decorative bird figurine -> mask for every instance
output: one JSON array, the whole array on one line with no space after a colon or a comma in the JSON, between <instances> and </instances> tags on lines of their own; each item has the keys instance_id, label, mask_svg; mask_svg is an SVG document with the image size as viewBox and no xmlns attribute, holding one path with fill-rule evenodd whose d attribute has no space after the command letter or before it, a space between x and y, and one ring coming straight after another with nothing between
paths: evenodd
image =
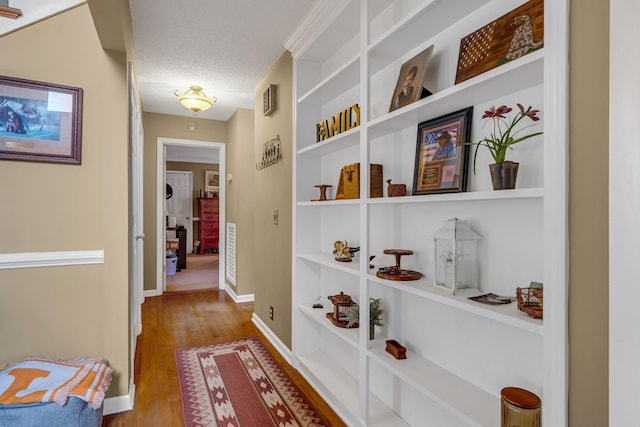
<instances>
[{"instance_id":1,"label":"decorative bird figurine","mask_svg":"<svg viewBox=\"0 0 640 427\"><path fill-rule=\"evenodd\" d=\"M348 245L347 241L341 242L343 241L336 241L334 244L334 249L333 253L337 261L347 262L351 261L354 254L360 250L360 247L350 248Z\"/></svg>"}]
</instances>

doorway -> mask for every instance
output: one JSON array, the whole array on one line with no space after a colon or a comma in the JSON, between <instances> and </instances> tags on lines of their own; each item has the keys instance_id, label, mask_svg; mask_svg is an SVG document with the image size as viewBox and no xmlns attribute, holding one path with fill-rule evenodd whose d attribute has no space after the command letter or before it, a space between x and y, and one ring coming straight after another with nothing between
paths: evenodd
<instances>
[{"instance_id":1,"label":"doorway","mask_svg":"<svg viewBox=\"0 0 640 427\"><path fill-rule=\"evenodd\" d=\"M157 193L157 244L156 267L156 294L160 295L167 291L167 278L165 271L167 240L166 223L167 219L166 208L166 166L169 159L166 153L185 152L199 152L198 161L202 163L215 163L211 161L203 161L207 154L217 153L217 163L220 176L225 178L225 158L225 144L209 141L186 140L160 137L157 141L157 160L156 171ZM224 289L225 265L224 266L225 255L225 179L220 179L218 199L219 207L219 242L217 258L217 279L220 289ZM193 228L197 229L198 218L193 216ZM191 193L197 195L198 188L194 188ZM194 268L198 262L194 261ZM185 271L189 271L188 267Z\"/></svg>"}]
</instances>

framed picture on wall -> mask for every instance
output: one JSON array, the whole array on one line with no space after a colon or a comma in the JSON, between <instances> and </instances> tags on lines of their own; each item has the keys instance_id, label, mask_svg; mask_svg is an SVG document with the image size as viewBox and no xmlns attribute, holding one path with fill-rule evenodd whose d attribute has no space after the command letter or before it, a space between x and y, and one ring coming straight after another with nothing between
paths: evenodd
<instances>
[{"instance_id":1,"label":"framed picture on wall","mask_svg":"<svg viewBox=\"0 0 640 427\"><path fill-rule=\"evenodd\" d=\"M214 193L212 192L219 193L219 171L205 171L205 191Z\"/></svg>"},{"instance_id":2,"label":"framed picture on wall","mask_svg":"<svg viewBox=\"0 0 640 427\"><path fill-rule=\"evenodd\" d=\"M414 175L413 194L418 195L466 191L469 147L473 106L432 120L421 122L418 126Z\"/></svg>"},{"instance_id":3,"label":"framed picture on wall","mask_svg":"<svg viewBox=\"0 0 640 427\"><path fill-rule=\"evenodd\" d=\"M82 88L71 87L4 76L0 76L0 159L58 163L81 164Z\"/></svg>"}]
</instances>

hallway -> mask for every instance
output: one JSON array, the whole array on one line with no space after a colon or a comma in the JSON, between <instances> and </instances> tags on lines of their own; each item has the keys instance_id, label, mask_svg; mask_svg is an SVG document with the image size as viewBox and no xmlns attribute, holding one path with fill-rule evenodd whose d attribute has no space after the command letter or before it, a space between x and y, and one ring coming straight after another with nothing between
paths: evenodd
<instances>
[{"instance_id":1,"label":"hallway","mask_svg":"<svg viewBox=\"0 0 640 427\"><path fill-rule=\"evenodd\" d=\"M161 296L147 298L142 306L143 333L138 337L135 365L135 404L133 410L104 417L102 427L121 426L183 426L182 409L174 349L220 342L257 335L274 357L293 380L304 392L312 403L333 426L344 426L343 422L335 415L331 409L306 382L281 356L258 330L250 320L254 307L253 303L235 304L225 291L207 290L195 292L165 293Z\"/></svg>"},{"instance_id":2,"label":"hallway","mask_svg":"<svg viewBox=\"0 0 640 427\"><path fill-rule=\"evenodd\" d=\"M172 275L166 275L166 292L178 292L202 290L210 290L219 288L219 254L187 254L187 268L179 271Z\"/></svg>"}]
</instances>

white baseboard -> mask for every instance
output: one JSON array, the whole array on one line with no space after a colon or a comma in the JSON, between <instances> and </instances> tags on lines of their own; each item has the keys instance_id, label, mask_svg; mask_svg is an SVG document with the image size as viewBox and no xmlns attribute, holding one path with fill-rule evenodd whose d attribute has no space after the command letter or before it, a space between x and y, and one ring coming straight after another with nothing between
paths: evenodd
<instances>
[{"instance_id":1,"label":"white baseboard","mask_svg":"<svg viewBox=\"0 0 640 427\"><path fill-rule=\"evenodd\" d=\"M149 297L153 297L158 295L157 290L155 289L151 290L144 290L143 295L145 298Z\"/></svg>"},{"instance_id":2,"label":"white baseboard","mask_svg":"<svg viewBox=\"0 0 640 427\"><path fill-rule=\"evenodd\" d=\"M126 395L117 396L104 399L103 415L108 415L127 411L132 410L134 406L135 390L135 384L132 382L129 387L129 393Z\"/></svg>"},{"instance_id":3,"label":"white baseboard","mask_svg":"<svg viewBox=\"0 0 640 427\"><path fill-rule=\"evenodd\" d=\"M249 294L237 296L235 292L230 286L225 284L225 285L220 287L221 290L223 290L228 293L235 303L253 302L254 300L254 294Z\"/></svg>"},{"instance_id":4,"label":"white baseboard","mask_svg":"<svg viewBox=\"0 0 640 427\"><path fill-rule=\"evenodd\" d=\"M255 312L252 315L252 321L255 325L265 336L269 341L289 364L292 365L292 355L291 351L279 338L262 320Z\"/></svg>"}]
</instances>

